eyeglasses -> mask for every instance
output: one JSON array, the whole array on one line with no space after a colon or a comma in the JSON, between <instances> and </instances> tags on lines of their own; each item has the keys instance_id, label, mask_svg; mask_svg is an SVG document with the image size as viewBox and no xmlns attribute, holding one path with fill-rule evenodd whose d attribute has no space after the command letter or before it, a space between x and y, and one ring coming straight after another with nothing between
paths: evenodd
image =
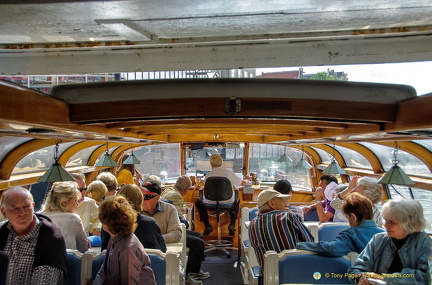
<instances>
[{"instance_id":1,"label":"eyeglasses","mask_svg":"<svg viewBox=\"0 0 432 285\"><path fill-rule=\"evenodd\" d=\"M81 191L86 191L87 189L87 187L83 188L78 188L80 192Z\"/></svg>"},{"instance_id":2,"label":"eyeglasses","mask_svg":"<svg viewBox=\"0 0 432 285\"><path fill-rule=\"evenodd\" d=\"M150 200L156 197L157 196L159 195L144 195L144 200Z\"/></svg>"}]
</instances>

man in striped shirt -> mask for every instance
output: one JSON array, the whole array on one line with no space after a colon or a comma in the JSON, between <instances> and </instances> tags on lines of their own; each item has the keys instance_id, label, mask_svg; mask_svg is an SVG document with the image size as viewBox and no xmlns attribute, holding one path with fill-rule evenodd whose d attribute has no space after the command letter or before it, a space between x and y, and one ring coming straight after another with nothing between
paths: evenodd
<instances>
[{"instance_id":1,"label":"man in striped shirt","mask_svg":"<svg viewBox=\"0 0 432 285\"><path fill-rule=\"evenodd\" d=\"M282 194L274 190L264 190L258 196L257 205L259 209L259 213L257 217L251 221L249 228L249 237L251 245L254 249L259 263L261 267L260 273L261 273L260 281L262 280L264 264L263 266L265 252L269 250L273 250L279 253L286 249L295 249L297 242L309 241L313 242L313 237L305 225L301 222L299 218L288 209L287 203L290 199L291 195Z\"/></svg>"}]
</instances>

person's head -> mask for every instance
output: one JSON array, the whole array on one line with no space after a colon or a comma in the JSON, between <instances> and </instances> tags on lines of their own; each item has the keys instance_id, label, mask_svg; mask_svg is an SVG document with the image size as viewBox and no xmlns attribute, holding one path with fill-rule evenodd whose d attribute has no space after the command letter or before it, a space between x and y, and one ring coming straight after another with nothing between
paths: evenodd
<instances>
[{"instance_id":1,"label":"person's head","mask_svg":"<svg viewBox=\"0 0 432 285\"><path fill-rule=\"evenodd\" d=\"M259 211L269 209L285 211L287 210L287 203L291 199L291 195L289 195L283 194L275 190L262 190L258 196L257 200L257 204Z\"/></svg>"},{"instance_id":2,"label":"person's head","mask_svg":"<svg viewBox=\"0 0 432 285\"><path fill-rule=\"evenodd\" d=\"M71 174L74 178L76 183L78 184L78 188L81 193L81 197L78 202L79 203L83 201L85 196L86 196L86 192L87 188L85 180L85 177L83 173L71 173Z\"/></svg>"},{"instance_id":3,"label":"person's head","mask_svg":"<svg viewBox=\"0 0 432 285\"><path fill-rule=\"evenodd\" d=\"M381 185L377 183L377 179L376 178L368 177L364 176L359 179L357 183L355 191L360 193L361 194L362 194L371 200L373 204L378 204L381 200L383 196L383 193Z\"/></svg>"},{"instance_id":4,"label":"person's head","mask_svg":"<svg viewBox=\"0 0 432 285\"><path fill-rule=\"evenodd\" d=\"M32 231L35 224L34 213L34 204L33 197L30 192L26 189L22 187L11 187L4 192L1 201L1 211L4 217L8 219L10 224L18 235L23 235L27 234Z\"/></svg>"},{"instance_id":5,"label":"person's head","mask_svg":"<svg viewBox=\"0 0 432 285\"><path fill-rule=\"evenodd\" d=\"M117 190L118 184L117 179L112 173L108 172L101 172L96 178L96 180L100 180L101 181L105 184L108 191L108 192L112 192Z\"/></svg>"},{"instance_id":6,"label":"person's head","mask_svg":"<svg viewBox=\"0 0 432 285\"><path fill-rule=\"evenodd\" d=\"M137 212L141 212L142 208L143 198L144 200L143 195L140 188L137 185L133 184L125 184L118 190L117 195L123 195L129 202Z\"/></svg>"},{"instance_id":7,"label":"person's head","mask_svg":"<svg viewBox=\"0 0 432 285\"><path fill-rule=\"evenodd\" d=\"M223 162L223 160L220 154L212 154L210 158L210 163L212 168L219 167L221 167Z\"/></svg>"},{"instance_id":8,"label":"person's head","mask_svg":"<svg viewBox=\"0 0 432 285\"><path fill-rule=\"evenodd\" d=\"M157 183L160 188L161 186L161 181L160 177L159 177L156 175L148 175L143 178L143 182L142 186L143 186L147 183L151 183L153 182Z\"/></svg>"},{"instance_id":9,"label":"person's head","mask_svg":"<svg viewBox=\"0 0 432 285\"><path fill-rule=\"evenodd\" d=\"M107 191L108 191L105 183L99 180L95 180L90 183L87 188L87 196L93 199L97 202L100 203L106 195Z\"/></svg>"},{"instance_id":10,"label":"person's head","mask_svg":"<svg viewBox=\"0 0 432 285\"><path fill-rule=\"evenodd\" d=\"M383 206L382 211L382 216L385 222L384 225L388 236L394 238L398 239L402 239L406 237L406 236L415 232L420 232L424 230L426 226L426 221L423 214L423 209L421 205L418 201L410 199L391 199L386 202Z\"/></svg>"},{"instance_id":11,"label":"person's head","mask_svg":"<svg viewBox=\"0 0 432 285\"><path fill-rule=\"evenodd\" d=\"M120 195L107 197L100 205L99 208L99 219L103 225L103 228L109 232L111 236L120 235L128 235L134 232L137 226L136 222L137 220L137 213L132 206L124 196Z\"/></svg>"},{"instance_id":12,"label":"person's head","mask_svg":"<svg viewBox=\"0 0 432 285\"><path fill-rule=\"evenodd\" d=\"M356 192L350 194L345 198L344 203L342 207L342 212L347 216L349 223L351 227L355 227L365 220L373 220L373 205L371 201L366 197Z\"/></svg>"},{"instance_id":13,"label":"person's head","mask_svg":"<svg viewBox=\"0 0 432 285\"><path fill-rule=\"evenodd\" d=\"M293 191L290 182L287 180L279 180L274 184L273 189L283 194L289 194Z\"/></svg>"},{"instance_id":14,"label":"person's head","mask_svg":"<svg viewBox=\"0 0 432 285\"><path fill-rule=\"evenodd\" d=\"M184 196L192 185L192 183L189 177L185 175L182 175L177 179L175 184L174 186L179 192L182 196Z\"/></svg>"},{"instance_id":15,"label":"person's head","mask_svg":"<svg viewBox=\"0 0 432 285\"><path fill-rule=\"evenodd\" d=\"M336 177L332 175L324 174L320 176L320 182L319 186L323 188L327 187L326 186L332 182L336 182L334 183L338 184L338 181Z\"/></svg>"},{"instance_id":16,"label":"person's head","mask_svg":"<svg viewBox=\"0 0 432 285\"><path fill-rule=\"evenodd\" d=\"M141 188L141 190L144 196L144 200L142 206L143 210L149 213L153 213L155 211L160 198L161 192L161 188L157 183L157 182L152 181L154 182L148 182L144 184Z\"/></svg>"},{"instance_id":17,"label":"person's head","mask_svg":"<svg viewBox=\"0 0 432 285\"><path fill-rule=\"evenodd\" d=\"M81 197L81 193L78 189L78 185L76 182L66 181L64 182L57 182L53 183L52 187L45 200L42 206L42 211L53 212L66 212L73 213L78 205L78 201Z\"/></svg>"}]
</instances>

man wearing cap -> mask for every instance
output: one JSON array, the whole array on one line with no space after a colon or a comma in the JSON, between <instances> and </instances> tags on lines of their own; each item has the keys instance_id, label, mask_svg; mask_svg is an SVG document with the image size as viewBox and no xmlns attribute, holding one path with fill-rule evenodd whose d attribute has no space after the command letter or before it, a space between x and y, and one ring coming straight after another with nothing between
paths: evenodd
<instances>
[{"instance_id":1,"label":"man wearing cap","mask_svg":"<svg viewBox=\"0 0 432 285\"><path fill-rule=\"evenodd\" d=\"M143 208L143 214L154 218L161 231L166 244L171 243L179 242L182 234L178 212L175 206L166 202L160 201L161 195L161 188L156 181L152 181L145 183L141 189L144 195ZM200 271L201 263L204 259L204 241L200 238L193 236L190 231L186 238L187 247L189 248L188 259L186 269L188 277L187 280L189 285L196 284L202 284L197 280L206 279L210 277L209 273Z\"/></svg>"},{"instance_id":2,"label":"man wearing cap","mask_svg":"<svg viewBox=\"0 0 432 285\"><path fill-rule=\"evenodd\" d=\"M305 225L301 222L299 218L288 209L287 202L291 199L291 195L282 194L274 190L264 190L258 195L257 204L259 212L256 218L251 221L249 228L249 237L251 245L254 249L261 268L260 273L261 275L259 279L262 281L264 256L265 252L269 250L273 250L279 253L286 249L295 249L297 242L308 241L313 241L313 237Z\"/></svg>"}]
</instances>

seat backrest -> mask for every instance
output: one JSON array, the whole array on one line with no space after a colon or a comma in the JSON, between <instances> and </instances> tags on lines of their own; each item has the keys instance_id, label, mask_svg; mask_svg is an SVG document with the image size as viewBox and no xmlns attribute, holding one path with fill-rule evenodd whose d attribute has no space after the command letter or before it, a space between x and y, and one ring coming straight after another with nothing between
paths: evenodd
<instances>
[{"instance_id":1,"label":"seat backrest","mask_svg":"<svg viewBox=\"0 0 432 285\"><path fill-rule=\"evenodd\" d=\"M150 253L148 253L151 263L151 267L154 273L156 284L161 285L165 285L166 283L166 278L165 280L166 274L166 262L164 258L154 254Z\"/></svg>"},{"instance_id":2,"label":"seat backrest","mask_svg":"<svg viewBox=\"0 0 432 285\"><path fill-rule=\"evenodd\" d=\"M100 254L95 257L94 258L92 264L92 272L91 276L92 280L95 280L97 274L102 266L104 262L106 251L105 249L104 251L100 253Z\"/></svg>"},{"instance_id":3,"label":"seat backrest","mask_svg":"<svg viewBox=\"0 0 432 285\"><path fill-rule=\"evenodd\" d=\"M285 250L278 254L273 251L266 252L264 263L265 267L264 271L265 281L265 285L288 284L351 284L345 274L352 263L343 257L331 257L315 254L307 251L291 250Z\"/></svg>"},{"instance_id":4,"label":"seat backrest","mask_svg":"<svg viewBox=\"0 0 432 285\"><path fill-rule=\"evenodd\" d=\"M214 201L222 201L227 200L231 198L233 194L233 190L231 182L227 177L217 176L212 176L214 177L210 177L206 178L204 188L204 197L209 200Z\"/></svg>"},{"instance_id":5,"label":"seat backrest","mask_svg":"<svg viewBox=\"0 0 432 285\"><path fill-rule=\"evenodd\" d=\"M65 280L64 284L69 285L79 285L82 283L81 282L82 260L81 255L74 252L69 251L67 252L68 264L68 274Z\"/></svg>"},{"instance_id":6,"label":"seat backrest","mask_svg":"<svg viewBox=\"0 0 432 285\"><path fill-rule=\"evenodd\" d=\"M319 219L316 209L313 209L311 210L307 213L304 215L304 221L319 221Z\"/></svg>"},{"instance_id":7,"label":"seat backrest","mask_svg":"<svg viewBox=\"0 0 432 285\"><path fill-rule=\"evenodd\" d=\"M333 240L340 232L350 227L348 223L344 224L335 224L329 223L324 225L325 224L320 225L319 229L318 230L318 240L320 241L324 241L328 242Z\"/></svg>"}]
</instances>

